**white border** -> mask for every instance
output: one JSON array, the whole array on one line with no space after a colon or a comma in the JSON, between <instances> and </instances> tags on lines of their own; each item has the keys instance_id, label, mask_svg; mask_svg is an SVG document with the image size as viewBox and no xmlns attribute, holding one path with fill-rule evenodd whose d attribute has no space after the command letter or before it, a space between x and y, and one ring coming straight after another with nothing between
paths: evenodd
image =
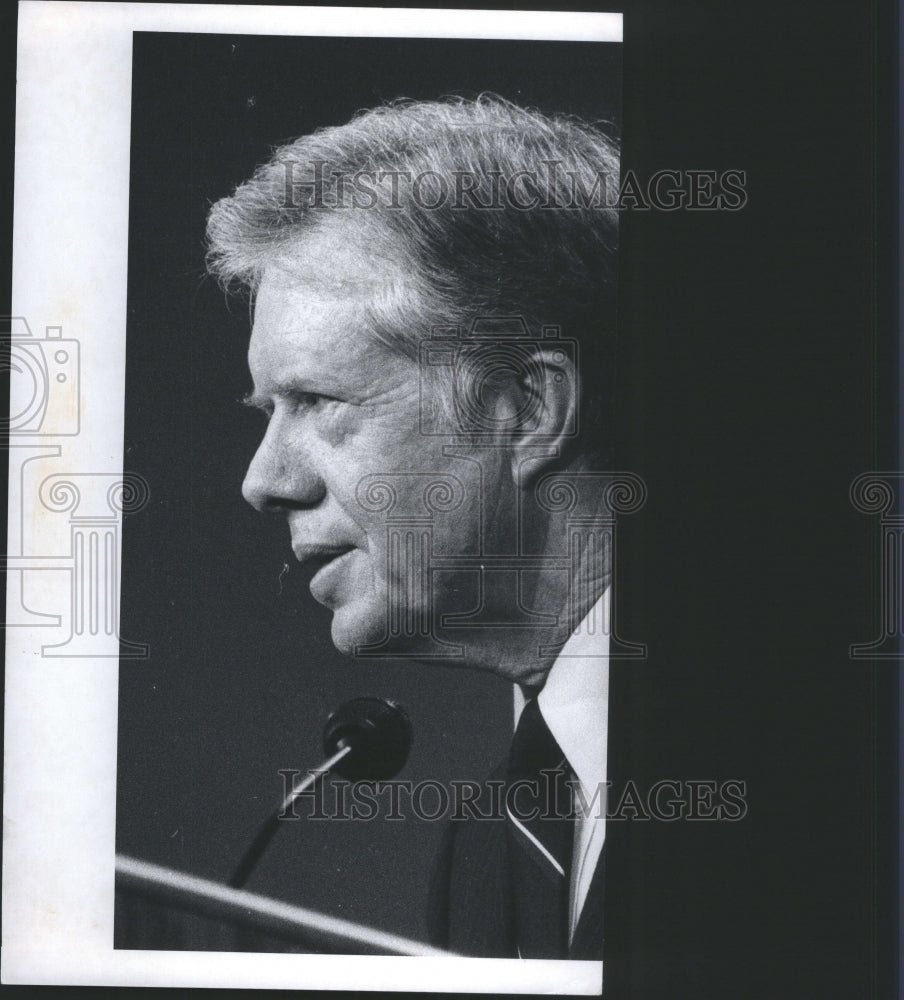
<instances>
[{"instance_id":1,"label":"white border","mask_svg":"<svg viewBox=\"0 0 904 1000\"><path fill-rule=\"evenodd\" d=\"M66 441L62 459L45 464L45 471L119 471L122 463L132 32L138 30L274 34L622 41L621 14L304 7L258 7L158 4L41 2L20 3L19 28L14 236L13 315L26 316L35 334L52 324L80 342L82 358L82 433ZM474 992L599 994L602 963L455 959L114 951L112 947L117 685L116 659L41 659L42 630L22 628L7 630L2 979L3 983L412 990L449 989ZM68 602L68 583L50 572L49 602ZM10 515L22 509L16 482L10 482ZM23 511L33 531L42 530L38 509Z\"/></svg>"}]
</instances>

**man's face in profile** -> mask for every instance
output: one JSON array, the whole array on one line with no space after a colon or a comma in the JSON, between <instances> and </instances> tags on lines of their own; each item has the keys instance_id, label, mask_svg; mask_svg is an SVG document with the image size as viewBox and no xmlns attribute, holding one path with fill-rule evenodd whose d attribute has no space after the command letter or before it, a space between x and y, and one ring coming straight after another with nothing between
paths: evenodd
<instances>
[{"instance_id":1,"label":"man's face in profile","mask_svg":"<svg viewBox=\"0 0 904 1000\"><path fill-rule=\"evenodd\" d=\"M326 224L306 236L297 251L265 268L257 294L248 360L254 388L250 402L269 415L266 433L248 470L243 487L244 498L259 510L279 512L287 518L295 557L315 570L309 589L316 600L333 611L332 638L339 650L350 654L358 644L378 642L385 635L391 594L405 594L403 613L417 613L411 603L428 603L422 586L410 587L410 580L391 581L387 555L386 513L365 510L358 499L359 483L373 474L447 473L464 483L465 501L458 510L436 522L434 548L445 553L478 552L475 466L442 455L443 437L421 435L418 363L391 350L370 333L367 306L377 296L385 303L403 295L407 274L390 260L374 259L338 224ZM424 519L423 484L404 476L393 516ZM490 495L503 487L505 475L486 476L483 487Z\"/></svg>"}]
</instances>

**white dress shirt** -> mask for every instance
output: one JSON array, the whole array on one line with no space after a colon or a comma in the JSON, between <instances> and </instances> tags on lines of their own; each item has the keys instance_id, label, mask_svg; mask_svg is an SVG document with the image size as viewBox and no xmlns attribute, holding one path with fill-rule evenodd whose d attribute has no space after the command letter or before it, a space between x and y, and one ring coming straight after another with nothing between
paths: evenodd
<instances>
[{"instance_id":1,"label":"white dress shirt","mask_svg":"<svg viewBox=\"0 0 904 1000\"><path fill-rule=\"evenodd\" d=\"M569 939L573 936L605 840L605 784L607 773L608 700L610 600L608 587L557 655L538 698L541 714L579 781L586 802L593 805L585 817L579 808L575 826L570 892ZM517 684L515 690L516 723L526 700Z\"/></svg>"}]
</instances>

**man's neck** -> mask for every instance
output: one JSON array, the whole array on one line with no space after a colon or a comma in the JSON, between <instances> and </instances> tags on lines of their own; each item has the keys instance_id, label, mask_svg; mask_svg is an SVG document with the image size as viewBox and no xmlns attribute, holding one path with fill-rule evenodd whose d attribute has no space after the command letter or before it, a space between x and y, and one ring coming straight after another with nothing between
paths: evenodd
<instances>
[{"instance_id":1,"label":"man's neck","mask_svg":"<svg viewBox=\"0 0 904 1000\"><path fill-rule=\"evenodd\" d=\"M579 563L575 580L563 573L522 573L520 605L553 619L554 623L546 625L507 627L503 625L489 629L478 629L450 633L450 639L463 645L465 663L473 668L490 670L519 684L528 696L541 688L560 651L574 631L609 586L609 576L582 572L585 568Z\"/></svg>"}]
</instances>

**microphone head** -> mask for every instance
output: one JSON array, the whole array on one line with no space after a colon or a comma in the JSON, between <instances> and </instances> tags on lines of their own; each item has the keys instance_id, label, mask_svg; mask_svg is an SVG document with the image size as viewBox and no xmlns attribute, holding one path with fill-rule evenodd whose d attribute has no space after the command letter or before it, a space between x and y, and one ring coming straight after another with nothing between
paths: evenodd
<instances>
[{"instance_id":1,"label":"microphone head","mask_svg":"<svg viewBox=\"0 0 904 1000\"><path fill-rule=\"evenodd\" d=\"M394 702L372 697L361 697L345 703L329 716L324 731L323 744L325 756L332 756L345 746L351 746L353 750L333 767L332 771L351 781L372 780L386 780L398 773L407 761L413 737L412 726L405 711Z\"/></svg>"}]
</instances>

